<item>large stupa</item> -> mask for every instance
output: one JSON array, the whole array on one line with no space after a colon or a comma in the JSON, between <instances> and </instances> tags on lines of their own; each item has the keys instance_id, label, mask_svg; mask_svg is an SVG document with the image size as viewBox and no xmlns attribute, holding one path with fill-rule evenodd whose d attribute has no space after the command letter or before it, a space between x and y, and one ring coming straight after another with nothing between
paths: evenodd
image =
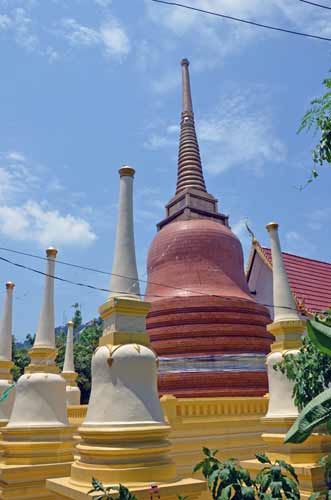
<instances>
[{"instance_id":1,"label":"large stupa","mask_svg":"<svg viewBox=\"0 0 331 500\"><path fill-rule=\"evenodd\" d=\"M179 397L240 396L263 396L267 391L267 377L265 369L265 356L270 350L272 337L265 328L270 321L267 309L256 303L248 288L245 277L242 247L240 241L231 230L227 216L219 212L217 199L207 192L203 172L195 126L190 84L188 59L182 60L183 108L181 118L177 186L176 193L166 206L166 218L157 225L158 231L150 247L147 266L148 278L145 300L153 304L147 319L147 326L153 346L160 358L159 390L161 394L172 394Z\"/></svg>"}]
</instances>

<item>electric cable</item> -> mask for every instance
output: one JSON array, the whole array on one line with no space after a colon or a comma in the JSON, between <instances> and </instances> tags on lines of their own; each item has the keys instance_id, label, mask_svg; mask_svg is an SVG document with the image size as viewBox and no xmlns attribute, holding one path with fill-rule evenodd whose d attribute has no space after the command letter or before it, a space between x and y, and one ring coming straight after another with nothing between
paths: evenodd
<instances>
[{"instance_id":1,"label":"electric cable","mask_svg":"<svg viewBox=\"0 0 331 500\"><path fill-rule=\"evenodd\" d=\"M321 40L330 42L331 38L306 33L287 29L260 23L253 21L235 17L233 16L223 14L216 12L203 9L196 7L186 5L181 3L164 0L151 0L151 1L162 4L178 7L193 11L199 12L205 14L216 16L222 18L239 22L275 31L283 32L289 34Z\"/></svg>"},{"instance_id":2,"label":"electric cable","mask_svg":"<svg viewBox=\"0 0 331 500\"><path fill-rule=\"evenodd\" d=\"M49 274L39 270L23 265L0 256L0 260L19 268L27 270L65 283L94 290L99 291L110 293L116 293L124 295L130 295L130 292L117 291L103 288L93 285L85 283L76 282L54 275ZM267 307L292 310L298 311L296 310L298 309L287 306L277 306L270 304L259 304ZM206 297L212 297L225 298L216 294L207 294L202 292L194 291L190 292L200 294ZM157 298L166 298L169 296L163 295L156 295L149 295ZM143 297L144 294L139 293L135 295ZM181 290L187 291L186 289L182 288Z\"/></svg>"},{"instance_id":3,"label":"electric cable","mask_svg":"<svg viewBox=\"0 0 331 500\"><path fill-rule=\"evenodd\" d=\"M317 3L307 0L297 0L303 3L305 3L316 7L323 8L329 10L331 10L331 7L329 6L328 6L321 4Z\"/></svg>"}]
</instances>

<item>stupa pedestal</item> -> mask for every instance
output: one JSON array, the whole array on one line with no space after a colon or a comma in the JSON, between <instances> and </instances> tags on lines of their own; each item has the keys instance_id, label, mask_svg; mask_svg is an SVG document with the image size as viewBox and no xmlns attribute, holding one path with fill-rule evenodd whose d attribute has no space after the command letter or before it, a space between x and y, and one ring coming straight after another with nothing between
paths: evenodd
<instances>
[{"instance_id":1,"label":"stupa pedestal","mask_svg":"<svg viewBox=\"0 0 331 500\"><path fill-rule=\"evenodd\" d=\"M267 364L269 387L269 402L267 414L261 420L263 428L262 439L265 444L265 452L271 460L282 459L294 466L298 476L301 498L308 498L312 493L324 490L325 486L324 468L318 464L320 458L331 452L331 437L324 434L314 434L301 444L285 444L284 440L287 432L298 416L298 410L294 404L292 395L293 389L293 383L287 379L286 375L274 369L274 365L282 361L284 354L296 354L302 345L301 338L305 331L306 322L299 317L289 284L287 275L283 261L278 233L278 223L271 223L266 226L270 236L273 265L273 289L275 313L273 323L267 326L268 331L276 338L271 347L271 352L267 357ZM255 474L260 470L261 464L256 460L243 461L242 464Z\"/></svg>"},{"instance_id":2,"label":"stupa pedestal","mask_svg":"<svg viewBox=\"0 0 331 500\"><path fill-rule=\"evenodd\" d=\"M53 280L56 250L52 248L47 250L47 265L44 295L39 324L34 345L30 352L31 363L17 382L14 406L7 426L3 428L2 439L0 446L3 450L3 455L0 465L0 498L6 500L55 500L55 496L45 489L46 478L62 476L69 473L73 457L73 429L68 424L66 409L65 382L59 373L54 361L56 356L54 325L54 284Z\"/></svg>"}]
</instances>

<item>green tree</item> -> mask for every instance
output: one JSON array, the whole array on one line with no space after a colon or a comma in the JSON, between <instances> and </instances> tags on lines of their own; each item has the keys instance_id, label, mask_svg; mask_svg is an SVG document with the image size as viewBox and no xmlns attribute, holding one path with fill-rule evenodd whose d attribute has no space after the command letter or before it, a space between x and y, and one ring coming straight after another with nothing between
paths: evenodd
<instances>
[{"instance_id":1,"label":"green tree","mask_svg":"<svg viewBox=\"0 0 331 500\"><path fill-rule=\"evenodd\" d=\"M326 424L329 431L331 428L331 389L327 388L313 399L305 406L296 420L286 435L285 442L298 443L304 442L311 434L318 425ZM330 357L331 355L331 313L330 309L323 315L315 315L315 320L307 320L307 329L310 340L314 343L319 350Z\"/></svg>"},{"instance_id":2,"label":"green tree","mask_svg":"<svg viewBox=\"0 0 331 500\"><path fill-rule=\"evenodd\" d=\"M330 357L326 354L320 351L316 345L312 341L309 336L302 338L302 346L297 354L289 354L285 355L283 361L275 365L274 369L282 372L289 380L293 382L293 400L298 409L301 410L315 397L328 387L331 382L331 368Z\"/></svg>"},{"instance_id":3,"label":"green tree","mask_svg":"<svg viewBox=\"0 0 331 500\"><path fill-rule=\"evenodd\" d=\"M314 99L311 103L311 107L306 113L303 118L298 133L304 130L309 131L313 131L318 137L318 141L312 152L312 157L314 165L310 178L307 183L311 183L314 178L318 177L319 171L319 167L326 164L331 164L331 78L326 78L323 82L326 91L322 97Z\"/></svg>"},{"instance_id":4,"label":"green tree","mask_svg":"<svg viewBox=\"0 0 331 500\"><path fill-rule=\"evenodd\" d=\"M25 347L18 348L16 345L16 341L14 335L12 338L12 351L14 366L12 370L13 378L15 383L21 375L23 375L25 367L29 364L30 360L28 353L29 349ZM32 335L28 334L25 341L25 344L30 345L31 336Z\"/></svg>"},{"instance_id":5,"label":"green tree","mask_svg":"<svg viewBox=\"0 0 331 500\"><path fill-rule=\"evenodd\" d=\"M79 303L74 303L72 306L73 309L74 307L74 315L72 319L72 320L74 324L74 330L76 330L82 323L82 316L80 307Z\"/></svg>"},{"instance_id":6,"label":"green tree","mask_svg":"<svg viewBox=\"0 0 331 500\"><path fill-rule=\"evenodd\" d=\"M99 339L103 331L103 326L100 321L94 320L81 331L80 332L79 336L74 345L74 353L75 367L78 374L77 382L81 392L81 398L82 404L86 404L88 402L91 388L91 366L92 356L96 348L98 347Z\"/></svg>"}]
</instances>

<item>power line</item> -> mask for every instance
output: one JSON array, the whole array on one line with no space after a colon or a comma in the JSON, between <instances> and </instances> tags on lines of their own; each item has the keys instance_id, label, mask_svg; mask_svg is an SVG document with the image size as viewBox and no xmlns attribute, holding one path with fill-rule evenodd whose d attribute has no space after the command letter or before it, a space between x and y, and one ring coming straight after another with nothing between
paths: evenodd
<instances>
[{"instance_id":1,"label":"power line","mask_svg":"<svg viewBox=\"0 0 331 500\"><path fill-rule=\"evenodd\" d=\"M176 2L173 2L165 0L150 0L157 3L159 3L182 8L198 12L215 16L255 26L276 31L283 32L289 34L317 39L330 42L331 38L305 33L287 29L264 24L263 24L248 20L227 15L195 7L190 6Z\"/></svg>"},{"instance_id":2,"label":"power line","mask_svg":"<svg viewBox=\"0 0 331 500\"><path fill-rule=\"evenodd\" d=\"M153 282L149 280L141 279L135 277L131 277L94 268L86 266L79 265L67 262L56 259L56 263L62 265L88 271L93 272L104 275L110 276L114 276L137 281L142 283L149 284L166 288L204 295L203 292L197 291L175 286L162 283ZM1 250L38 259L39 260L45 261L52 260L45 257L34 254L3 247L0 247L0 251Z\"/></svg>"},{"instance_id":3,"label":"power line","mask_svg":"<svg viewBox=\"0 0 331 500\"><path fill-rule=\"evenodd\" d=\"M85 283L76 282L54 275L49 274L31 267L21 264L12 261L3 257L0 257L0 260L19 268L27 270L35 273L41 275L69 284L94 290L99 291L110 293L114 293L130 295L130 293L121 291L117 291L98 287ZM297 311L297 309L286 306L277 306L270 304L259 304L266 307L270 307L274 309L278 308L281 309L293 310ZM200 292L195 291L191 293L197 293L202 295L206 297L210 297L225 298L216 294L207 294ZM152 297L159 298L166 298L169 296L163 295L151 295ZM140 293L138 295L142 297L144 295ZM187 289L180 289L183 290Z\"/></svg>"},{"instance_id":4,"label":"power line","mask_svg":"<svg viewBox=\"0 0 331 500\"><path fill-rule=\"evenodd\" d=\"M331 10L331 7L329 6L328 6L321 4L317 3L307 0L297 0L303 3L309 4L313 6L320 7L318 8L323 8L329 10Z\"/></svg>"}]
</instances>

